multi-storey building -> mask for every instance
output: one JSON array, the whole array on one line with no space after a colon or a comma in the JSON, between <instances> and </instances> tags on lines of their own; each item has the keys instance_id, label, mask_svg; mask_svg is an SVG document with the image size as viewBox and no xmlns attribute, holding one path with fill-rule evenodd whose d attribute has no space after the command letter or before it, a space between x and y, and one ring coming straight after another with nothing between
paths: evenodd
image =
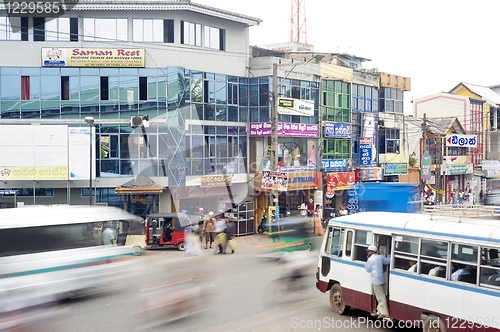
<instances>
[{"instance_id":1,"label":"multi-storey building","mask_svg":"<svg viewBox=\"0 0 500 332\"><path fill-rule=\"evenodd\" d=\"M414 101L414 117L422 117L424 113L429 117L446 116L453 117L457 117L464 127L468 134L472 134L477 135L478 141L477 147L470 150L472 162L476 166L481 164L483 159L497 159L498 153L498 136L495 129L498 127L497 116L500 105L500 98L494 91L487 87L462 82L455 87L448 93L444 92L421 98ZM492 134L490 144L487 133ZM486 154L491 153L491 157Z\"/></svg>"},{"instance_id":2,"label":"multi-storey building","mask_svg":"<svg viewBox=\"0 0 500 332\"><path fill-rule=\"evenodd\" d=\"M18 200L27 204L82 204L89 201L89 194L96 197L94 202L124 207L137 214L184 209L194 213L199 206L216 211L224 204L244 202L248 192L249 170L247 125L249 121L265 121L265 110L269 109L269 78L249 78L249 27L260 24L260 19L197 4L187 0L157 2L99 1L81 2L60 17L29 15L7 18L4 5L0 5L0 45L5 51L0 56L0 113L2 126L34 123L67 126L67 137L71 138L70 129L76 126L86 130L93 124L95 136L92 160L94 170L90 186L88 176L72 177L71 166L62 158L57 166L69 168L66 176L41 176L35 173L22 176L14 172L4 175L1 187L18 190ZM44 160L2 153L0 165L6 169L20 167L31 168ZM141 174L163 188L154 194L148 192L148 182L137 183L128 195L117 195L114 189L135 179ZM73 165L88 165L90 157L68 144L63 144L61 152L72 157ZM29 142L15 135L2 142L2 151L7 151L20 142L33 148L36 142L51 138L45 133ZM149 117L149 126L130 127L131 116ZM247 204L242 211L253 211L253 204ZM217 175L230 175L220 182ZM234 195L228 195L228 188L232 188Z\"/></svg>"}]
</instances>

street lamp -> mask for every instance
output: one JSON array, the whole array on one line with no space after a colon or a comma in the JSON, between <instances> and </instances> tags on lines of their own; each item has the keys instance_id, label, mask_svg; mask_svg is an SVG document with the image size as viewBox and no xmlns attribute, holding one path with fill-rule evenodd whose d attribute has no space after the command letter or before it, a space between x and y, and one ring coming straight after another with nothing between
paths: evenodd
<instances>
[{"instance_id":1,"label":"street lamp","mask_svg":"<svg viewBox=\"0 0 500 332\"><path fill-rule=\"evenodd\" d=\"M85 121L89 126L89 138L90 152L89 156L90 160L89 162L90 168L89 187L89 204L92 205L92 127L94 123L94 118L92 117L85 117Z\"/></svg>"}]
</instances>

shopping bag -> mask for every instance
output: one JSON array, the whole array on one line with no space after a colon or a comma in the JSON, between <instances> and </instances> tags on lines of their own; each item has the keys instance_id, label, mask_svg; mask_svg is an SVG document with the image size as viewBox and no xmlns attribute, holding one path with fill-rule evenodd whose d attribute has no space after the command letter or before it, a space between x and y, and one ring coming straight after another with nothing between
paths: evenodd
<instances>
[{"instance_id":1,"label":"shopping bag","mask_svg":"<svg viewBox=\"0 0 500 332\"><path fill-rule=\"evenodd\" d=\"M225 233L221 233L217 235L217 239L218 243L219 244L223 245L226 244L226 235Z\"/></svg>"},{"instance_id":2,"label":"shopping bag","mask_svg":"<svg viewBox=\"0 0 500 332\"><path fill-rule=\"evenodd\" d=\"M228 241L229 249L232 251L236 249L237 248L237 244L236 240L232 239Z\"/></svg>"}]
</instances>

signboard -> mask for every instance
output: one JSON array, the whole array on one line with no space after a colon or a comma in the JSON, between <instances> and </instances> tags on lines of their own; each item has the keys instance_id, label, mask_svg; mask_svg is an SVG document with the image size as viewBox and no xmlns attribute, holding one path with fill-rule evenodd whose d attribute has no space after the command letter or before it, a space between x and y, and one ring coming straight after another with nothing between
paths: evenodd
<instances>
[{"instance_id":1,"label":"signboard","mask_svg":"<svg viewBox=\"0 0 500 332\"><path fill-rule=\"evenodd\" d=\"M354 188L355 182L355 176L354 172L340 172L336 173L327 173L327 192L326 197L330 198L334 196L334 190L345 190L349 189Z\"/></svg>"},{"instance_id":2,"label":"signboard","mask_svg":"<svg viewBox=\"0 0 500 332\"><path fill-rule=\"evenodd\" d=\"M287 190L289 191L307 189L318 189L318 179L317 174L319 173L313 172L296 172L294 173L288 173L288 179Z\"/></svg>"},{"instance_id":3,"label":"signboard","mask_svg":"<svg viewBox=\"0 0 500 332\"><path fill-rule=\"evenodd\" d=\"M217 175L213 176L202 176L201 179L201 187L203 188L212 187L216 187L231 186L232 182L232 175Z\"/></svg>"},{"instance_id":4,"label":"signboard","mask_svg":"<svg viewBox=\"0 0 500 332\"><path fill-rule=\"evenodd\" d=\"M324 123L325 127L325 137L344 138L350 138L351 132L350 128L350 124L344 123L330 122L326 122Z\"/></svg>"},{"instance_id":5,"label":"signboard","mask_svg":"<svg viewBox=\"0 0 500 332\"><path fill-rule=\"evenodd\" d=\"M496 171L500 171L500 161L498 160L482 160L482 170L489 170Z\"/></svg>"},{"instance_id":6,"label":"signboard","mask_svg":"<svg viewBox=\"0 0 500 332\"><path fill-rule=\"evenodd\" d=\"M287 173L278 172L264 171L262 173L262 177L261 188L264 189L270 189L282 191L286 191L287 190L288 182L288 177Z\"/></svg>"},{"instance_id":7,"label":"signboard","mask_svg":"<svg viewBox=\"0 0 500 332\"><path fill-rule=\"evenodd\" d=\"M53 67L145 67L145 49L124 49L102 48L42 48L42 66Z\"/></svg>"},{"instance_id":8,"label":"signboard","mask_svg":"<svg viewBox=\"0 0 500 332\"><path fill-rule=\"evenodd\" d=\"M421 155L421 180L430 180L431 176L431 156L429 155Z\"/></svg>"},{"instance_id":9,"label":"signboard","mask_svg":"<svg viewBox=\"0 0 500 332\"><path fill-rule=\"evenodd\" d=\"M18 191L16 190L1 190L0 193L0 195L17 195L18 193Z\"/></svg>"},{"instance_id":10,"label":"signboard","mask_svg":"<svg viewBox=\"0 0 500 332\"><path fill-rule=\"evenodd\" d=\"M280 167L280 169L281 172L302 172L315 171L316 167L314 166L284 166Z\"/></svg>"},{"instance_id":11,"label":"signboard","mask_svg":"<svg viewBox=\"0 0 500 332\"><path fill-rule=\"evenodd\" d=\"M443 156L443 161L444 165L457 165L470 164L471 162L471 157L469 156Z\"/></svg>"},{"instance_id":12,"label":"signboard","mask_svg":"<svg viewBox=\"0 0 500 332\"><path fill-rule=\"evenodd\" d=\"M278 98L278 113L287 115L310 116L314 116L314 100L305 100L290 98Z\"/></svg>"},{"instance_id":13,"label":"signboard","mask_svg":"<svg viewBox=\"0 0 500 332\"><path fill-rule=\"evenodd\" d=\"M473 172L473 165L471 164L468 164L464 165L446 165L444 169L445 175L453 175L468 174L472 174Z\"/></svg>"},{"instance_id":14,"label":"signboard","mask_svg":"<svg viewBox=\"0 0 500 332\"><path fill-rule=\"evenodd\" d=\"M360 138L359 140L359 144L373 144L373 138Z\"/></svg>"},{"instance_id":15,"label":"signboard","mask_svg":"<svg viewBox=\"0 0 500 332\"><path fill-rule=\"evenodd\" d=\"M360 172L360 177L362 181L379 181L383 179L383 169L380 167L377 167L373 168L369 168L361 169Z\"/></svg>"},{"instance_id":16,"label":"signboard","mask_svg":"<svg viewBox=\"0 0 500 332\"><path fill-rule=\"evenodd\" d=\"M436 178L434 175L430 177L430 179L425 181L427 185L428 184L435 184L435 178Z\"/></svg>"},{"instance_id":17,"label":"signboard","mask_svg":"<svg viewBox=\"0 0 500 332\"><path fill-rule=\"evenodd\" d=\"M451 134L447 134L446 137L446 146L463 147L477 147L477 135L469 135Z\"/></svg>"},{"instance_id":18,"label":"signboard","mask_svg":"<svg viewBox=\"0 0 500 332\"><path fill-rule=\"evenodd\" d=\"M317 138L319 125L317 124L288 123L278 123L278 136L285 137L312 137ZM271 122L265 123L250 123L250 128L249 137L258 137L271 136Z\"/></svg>"},{"instance_id":19,"label":"signboard","mask_svg":"<svg viewBox=\"0 0 500 332\"><path fill-rule=\"evenodd\" d=\"M360 158L359 165L362 166L371 166L372 164L372 145L371 143L369 144L360 144L359 147L360 152L359 157ZM361 138L360 141L361 143Z\"/></svg>"},{"instance_id":20,"label":"signboard","mask_svg":"<svg viewBox=\"0 0 500 332\"><path fill-rule=\"evenodd\" d=\"M68 180L70 169L69 158L72 157L68 144L69 136L68 126L64 125L25 126L13 125L2 125L2 129L0 132L0 141L4 142L0 148L0 178L6 180ZM84 128L87 130L87 139L85 142L85 153L78 156L78 162L86 167L87 180L89 175L89 157L90 159L88 128ZM73 161L77 158L73 157Z\"/></svg>"},{"instance_id":21,"label":"signboard","mask_svg":"<svg viewBox=\"0 0 500 332\"><path fill-rule=\"evenodd\" d=\"M324 159L322 160L323 168L326 169L344 169L348 168L349 164L349 163L348 159Z\"/></svg>"},{"instance_id":22,"label":"signboard","mask_svg":"<svg viewBox=\"0 0 500 332\"><path fill-rule=\"evenodd\" d=\"M406 163L387 163L385 164L384 173L386 175L394 175L407 174L408 172L408 164Z\"/></svg>"}]
</instances>

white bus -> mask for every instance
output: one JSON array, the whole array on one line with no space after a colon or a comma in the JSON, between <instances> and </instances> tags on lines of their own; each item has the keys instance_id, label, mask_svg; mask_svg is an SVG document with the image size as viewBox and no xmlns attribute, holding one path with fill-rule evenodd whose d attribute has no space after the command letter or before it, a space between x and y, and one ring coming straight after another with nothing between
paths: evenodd
<instances>
[{"instance_id":1,"label":"white bus","mask_svg":"<svg viewBox=\"0 0 500 332\"><path fill-rule=\"evenodd\" d=\"M391 318L401 322L411 322L415 325L423 323L423 331L500 331L500 262L497 257L500 246L500 222L495 219L470 219L431 215L382 212L367 212L332 219L329 223L322 244L316 276L316 286L323 293L329 292L330 304L333 311L341 315L353 307L369 312L375 312L376 300L372 290L370 275L365 269L368 245L375 245L382 256L391 255L391 262L385 271L386 280L385 287Z\"/></svg>"},{"instance_id":2,"label":"white bus","mask_svg":"<svg viewBox=\"0 0 500 332\"><path fill-rule=\"evenodd\" d=\"M0 210L0 331L21 327L36 321L36 317L46 316L45 309L60 300L100 286L110 287L129 275L133 270L132 257L139 252L136 246L145 245L145 231L141 218L116 208L99 206L69 206L30 206ZM101 244L101 230L107 225L117 228L117 242L115 246L111 245L107 246ZM136 245L126 245L132 243Z\"/></svg>"}]
</instances>

